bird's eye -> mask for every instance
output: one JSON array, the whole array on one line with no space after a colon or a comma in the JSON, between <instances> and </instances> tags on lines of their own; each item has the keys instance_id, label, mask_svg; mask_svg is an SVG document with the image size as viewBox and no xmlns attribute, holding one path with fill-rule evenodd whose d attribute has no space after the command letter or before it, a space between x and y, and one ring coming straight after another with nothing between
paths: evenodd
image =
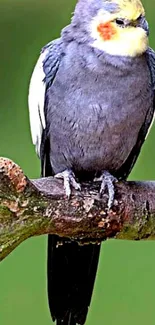
<instances>
[{"instance_id":1,"label":"bird's eye","mask_svg":"<svg viewBox=\"0 0 155 325\"><path fill-rule=\"evenodd\" d=\"M121 26L119 27L124 27L124 20L120 18L117 18L115 21L117 25Z\"/></svg>"}]
</instances>

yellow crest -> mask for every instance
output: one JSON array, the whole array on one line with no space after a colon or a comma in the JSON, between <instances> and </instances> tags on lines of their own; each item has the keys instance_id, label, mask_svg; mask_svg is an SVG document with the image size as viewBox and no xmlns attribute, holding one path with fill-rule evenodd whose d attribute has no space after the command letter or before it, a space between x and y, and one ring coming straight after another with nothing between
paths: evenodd
<instances>
[{"instance_id":1,"label":"yellow crest","mask_svg":"<svg viewBox=\"0 0 155 325\"><path fill-rule=\"evenodd\" d=\"M125 18L132 20L136 20L140 15L144 15L145 13L144 7L143 6L140 0L113 0L109 2L114 2L118 4L120 8L120 15L121 15Z\"/></svg>"}]
</instances>

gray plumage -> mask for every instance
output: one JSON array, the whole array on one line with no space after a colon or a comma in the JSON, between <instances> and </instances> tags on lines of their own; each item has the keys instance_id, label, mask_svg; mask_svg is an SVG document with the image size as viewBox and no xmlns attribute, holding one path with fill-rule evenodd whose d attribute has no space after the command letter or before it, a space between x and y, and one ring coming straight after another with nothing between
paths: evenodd
<instances>
[{"instance_id":1,"label":"gray plumage","mask_svg":"<svg viewBox=\"0 0 155 325\"><path fill-rule=\"evenodd\" d=\"M139 132L149 110L153 111L153 90L151 86L151 76L146 57L150 56L150 50L143 55L136 58L122 57L113 57L98 50L90 46L87 37L85 42L81 44L77 38L70 41L71 25L62 32L62 38L54 43L49 48L49 56L44 63L44 70L50 81L47 65L52 49L57 43L59 62L59 67L51 87L48 87L46 94L46 100L45 113L47 124L47 136L51 144L50 149L50 161L54 174L70 168L77 172L88 171L95 173L99 171L108 170L113 174L119 175L119 170L125 162L133 148L136 144ZM53 60L48 63L52 70Z\"/></svg>"},{"instance_id":2,"label":"gray plumage","mask_svg":"<svg viewBox=\"0 0 155 325\"><path fill-rule=\"evenodd\" d=\"M45 85L45 105L35 106L36 111L40 118L40 124L36 132L32 129L33 140L41 157L42 167L42 172L44 176L54 175L67 169L73 171L81 181L85 179L91 180L96 176L100 176L106 170L119 179L126 179L136 161L154 115L155 103L155 52L149 48L144 54L136 57L118 56L110 55L92 46L93 39L90 33L90 22L97 14L100 7L112 13L118 10L118 5L100 0L79 0L71 24L62 30L61 38L50 43L43 48L41 56L41 67L39 62L38 67L43 70L44 76L43 84ZM48 292L50 309L53 320L57 319L57 325L67 325L84 324L91 298L97 268L100 246L94 245L88 245L80 248L76 243L63 239L63 245L59 246L60 237L49 236L48 255ZM32 97L30 92L30 102L32 102ZM34 77L38 75L35 71Z\"/></svg>"},{"instance_id":3,"label":"gray plumage","mask_svg":"<svg viewBox=\"0 0 155 325\"><path fill-rule=\"evenodd\" d=\"M128 59L120 58L117 65L113 64L108 57L91 48L77 44L76 41L72 41L66 48L65 55L61 61L59 68L52 86L48 88L46 95L48 103L46 107L47 132L51 143L50 154L50 161L54 173L60 172L67 168L77 171L93 171L94 173L98 171L108 170L112 173L115 174L126 160L129 154L136 143L138 134L141 127L145 120L146 114L153 104L153 93L150 86L151 82L150 75L145 56L132 59ZM124 77L126 81L124 86ZM121 90L118 95L119 88Z\"/></svg>"}]
</instances>

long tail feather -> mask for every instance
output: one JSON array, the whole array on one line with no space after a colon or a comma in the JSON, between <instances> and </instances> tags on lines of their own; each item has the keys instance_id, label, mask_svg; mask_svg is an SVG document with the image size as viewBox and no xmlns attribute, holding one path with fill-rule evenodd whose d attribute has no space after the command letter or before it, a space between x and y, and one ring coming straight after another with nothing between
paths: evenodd
<instances>
[{"instance_id":1,"label":"long tail feather","mask_svg":"<svg viewBox=\"0 0 155 325\"><path fill-rule=\"evenodd\" d=\"M100 249L100 246L91 244L83 246L79 246L76 242L66 242L57 236L49 235L48 244L48 296L50 309L53 320L57 319L57 325L61 324L66 325L84 324L87 314L91 299L97 268Z\"/></svg>"}]
</instances>

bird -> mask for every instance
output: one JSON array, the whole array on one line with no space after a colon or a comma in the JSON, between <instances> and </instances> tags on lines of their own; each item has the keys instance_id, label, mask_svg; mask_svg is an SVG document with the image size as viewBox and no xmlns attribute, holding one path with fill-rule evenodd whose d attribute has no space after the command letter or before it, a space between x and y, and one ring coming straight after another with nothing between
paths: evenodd
<instances>
[{"instance_id":1,"label":"bird","mask_svg":"<svg viewBox=\"0 0 155 325\"><path fill-rule=\"evenodd\" d=\"M44 46L33 71L30 83L28 101L32 139L41 162L41 175L45 177L51 176L63 178L65 194L69 199L72 194L72 187L80 191L82 182L86 181L93 182L96 177L101 181L99 191L101 195L106 191L108 192L108 210L112 207L115 194L115 181L120 180L126 180L136 161L154 119L155 103L155 53L149 45L149 26L145 14L144 8L140 0L78 0L70 24L62 29L60 37ZM83 325L86 319L91 300L97 269L100 251L100 244L90 244L81 246L73 240L53 235L48 235L47 287L50 312L53 320L58 325Z\"/></svg>"}]
</instances>

